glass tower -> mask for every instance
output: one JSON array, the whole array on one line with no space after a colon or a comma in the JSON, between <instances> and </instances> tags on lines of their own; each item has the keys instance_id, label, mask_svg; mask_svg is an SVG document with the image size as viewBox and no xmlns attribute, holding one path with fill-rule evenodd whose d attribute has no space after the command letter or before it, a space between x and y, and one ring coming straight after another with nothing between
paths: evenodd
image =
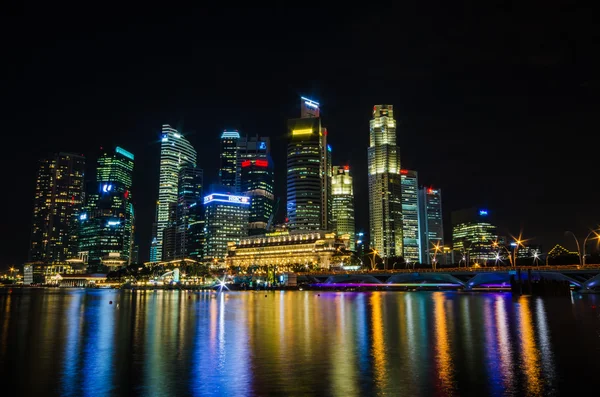
<instances>
[{"instance_id":1,"label":"glass tower","mask_svg":"<svg viewBox=\"0 0 600 397\"><path fill-rule=\"evenodd\" d=\"M196 246L201 239L196 234L204 232L197 227L200 222L203 226L202 218L203 170L191 164L186 164L180 168L179 175L178 200L177 211L176 259L184 258L188 258L197 260L201 258L201 247Z\"/></svg>"},{"instance_id":2,"label":"glass tower","mask_svg":"<svg viewBox=\"0 0 600 397\"><path fill-rule=\"evenodd\" d=\"M224 131L221 136L220 170L219 171L220 185L224 187L229 187L233 193L239 192L239 186L238 153L238 142L240 138L240 135L238 131Z\"/></svg>"},{"instance_id":3,"label":"glass tower","mask_svg":"<svg viewBox=\"0 0 600 397\"><path fill-rule=\"evenodd\" d=\"M83 183L85 163L85 157L70 153L58 153L41 160L39 164L36 181L32 225L31 241L29 255L29 261L43 261L49 263L71 259L77 257L78 241L78 218L81 208L84 195Z\"/></svg>"},{"instance_id":4,"label":"glass tower","mask_svg":"<svg viewBox=\"0 0 600 397\"><path fill-rule=\"evenodd\" d=\"M79 252L87 258L90 265L97 265L105 258L112 254L119 254L120 259L127 265L130 261L134 238L134 226L135 222L131 191L134 162L134 155L120 147L116 147L115 152L105 152L97 159L97 167L95 189L87 195L86 204L79 216L80 222Z\"/></svg>"},{"instance_id":5,"label":"glass tower","mask_svg":"<svg viewBox=\"0 0 600 397\"><path fill-rule=\"evenodd\" d=\"M159 261L162 259L163 233L163 229L169 225L169 204L178 202L178 193L179 171L180 167L185 164L196 165L196 159L197 155L195 150L186 138L180 134L168 124L162 126L161 143L161 151L159 177L159 190L157 206L156 226L152 228L154 233L150 251L150 261Z\"/></svg>"},{"instance_id":6,"label":"glass tower","mask_svg":"<svg viewBox=\"0 0 600 397\"><path fill-rule=\"evenodd\" d=\"M241 161L240 165L241 193L251 198L249 218L248 231L248 235L257 235L266 233L274 208L274 177L273 162L270 156L270 142L268 138L255 137L243 138L239 140L239 152Z\"/></svg>"},{"instance_id":7,"label":"glass tower","mask_svg":"<svg viewBox=\"0 0 600 397\"><path fill-rule=\"evenodd\" d=\"M427 264L431 264L436 246L443 247L444 244L442 209L442 199L441 190L430 187L419 187L420 230L421 244L421 263ZM442 256L438 254L438 258Z\"/></svg>"},{"instance_id":8,"label":"glass tower","mask_svg":"<svg viewBox=\"0 0 600 397\"><path fill-rule=\"evenodd\" d=\"M402 212L400 162L399 149L396 145L396 122L393 116L393 105L374 105L373 110L373 118L370 122L370 142L368 150L369 217L370 221L370 247L376 250L381 257L399 256L403 254Z\"/></svg>"},{"instance_id":9,"label":"glass tower","mask_svg":"<svg viewBox=\"0 0 600 397\"><path fill-rule=\"evenodd\" d=\"M322 129L319 114L318 103L302 97L301 106L301 118L288 120L289 141L287 151L287 216L290 229L301 230L329 230L331 226L331 210L329 205L331 194L331 174L330 157L326 130Z\"/></svg>"},{"instance_id":10,"label":"glass tower","mask_svg":"<svg viewBox=\"0 0 600 397\"><path fill-rule=\"evenodd\" d=\"M412 263L421 262L420 253L420 242L419 221L420 215L418 201L418 175L416 171L408 170L401 170L402 198L403 234L403 248L404 252L403 256L406 261Z\"/></svg>"},{"instance_id":11,"label":"glass tower","mask_svg":"<svg viewBox=\"0 0 600 397\"><path fill-rule=\"evenodd\" d=\"M471 208L452 212L451 216L453 235L453 249L459 260L464 257L465 263L476 262L484 262L496 258L496 251L492 244L498 240L497 229L488 210L484 209Z\"/></svg>"},{"instance_id":12,"label":"glass tower","mask_svg":"<svg viewBox=\"0 0 600 397\"><path fill-rule=\"evenodd\" d=\"M204 259L214 261L222 261L227 256L227 251L228 243L233 242L239 243L240 238L247 236L248 220L250 202L250 198L245 196L237 196L217 193L206 196L204 199L205 215L205 239L206 239Z\"/></svg>"},{"instance_id":13,"label":"glass tower","mask_svg":"<svg viewBox=\"0 0 600 397\"><path fill-rule=\"evenodd\" d=\"M333 230L338 236L349 235L349 250L355 251L355 222L354 207L353 182L349 166L333 166L331 183L332 187L332 224Z\"/></svg>"}]
</instances>

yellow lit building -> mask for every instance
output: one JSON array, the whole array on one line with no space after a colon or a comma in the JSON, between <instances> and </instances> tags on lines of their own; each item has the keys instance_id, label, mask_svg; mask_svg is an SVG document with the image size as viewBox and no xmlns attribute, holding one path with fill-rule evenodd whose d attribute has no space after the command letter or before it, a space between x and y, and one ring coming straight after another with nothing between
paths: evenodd
<instances>
[{"instance_id":1,"label":"yellow lit building","mask_svg":"<svg viewBox=\"0 0 600 397\"><path fill-rule=\"evenodd\" d=\"M336 234L324 231L280 231L241 239L239 243L228 243L228 254L226 261L228 266L241 267L271 265L283 266L299 264L315 265L321 268L328 268L332 266L338 266L342 261L348 262L351 254L343 254L341 250L349 246L349 236L336 237Z\"/></svg>"}]
</instances>

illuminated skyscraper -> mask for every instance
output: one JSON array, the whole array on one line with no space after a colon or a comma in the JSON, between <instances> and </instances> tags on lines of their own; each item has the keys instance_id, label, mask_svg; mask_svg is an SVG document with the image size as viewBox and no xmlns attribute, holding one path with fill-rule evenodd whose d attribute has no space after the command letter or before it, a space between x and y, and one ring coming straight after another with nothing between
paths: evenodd
<instances>
[{"instance_id":1,"label":"illuminated skyscraper","mask_svg":"<svg viewBox=\"0 0 600 397\"><path fill-rule=\"evenodd\" d=\"M426 264L431 264L434 256L436 246L443 247L444 243L442 203L442 199L441 190L430 187L419 187L420 237L421 263ZM439 262L442 256L440 251L437 256Z\"/></svg>"},{"instance_id":2,"label":"illuminated skyscraper","mask_svg":"<svg viewBox=\"0 0 600 397\"><path fill-rule=\"evenodd\" d=\"M420 214L418 202L418 175L416 171L408 170L401 170L402 198L403 234L403 248L404 252L403 256L406 261L412 263L421 262L420 253L420 241L419 222Z\"/></svg>"},{"instance_id":3,"label":"illuminated skyscraper","mask_svg":"<svg viewBox=\"0 0 600 397\"><path fill-rule=\"evenodd\" d=\"M321 127L319 115L319 103L302 97L301 108L302 118L288 120L288 130L290 138L287 151L287 216L290 228L298 230L331 230L331 208L329 204L331 199L331 179L330 148L327 144L327 131Z\"/></svg>"},{"instance_id":4,"label":"illuminated skyscraper","mask_svg":"<svg viewBox=\"0 0 600 397\"><path fill-rule=\"evenodd\" d=\"M204 232L203 211L203 170L191 164L186 164L180 168L179 175L177 217L176 225L177 229L176 236L176 259L188 258L198 260L202 257L202 248L201 243Z\"/></svg>"},{"instance_id":5,"label":"illuminated skyscraper","mask_svg":"<svg viewBox=\"0 0 600 397\"><path fill-rule=\"evenodd\" d=\"M29 261L43 261L49 263L77 257L78 242L78 219L83 199L83 183L85 163L85 157L69 153L58 153L40 161L36 180L32 227L31 242L29 257Z\"/></svg>"},{"instance_id":6,"label":"illuminated skyscraper","mask_svg":"<svg viewBox=\"0 0 600 397\"><path fill-rule=\"evenodd\" d=\"M251 198L251 202L249 216L248 235L257 235L266 233L268 224L274 209L274 171L273 162L270 156L270 143L269 138L257 137L244 137L239 140L240 176L241 194L245 195Z\"/></svg>"},{"instance_id":7,"label":"illuminated skyscraper","mask_svg":"<svg viewBox=\"0 0 600 397\"><path fill-rule=\"evenodd\" d=\"M248 218L250 203L250 198L246 196L238 196L214 193L204 197L206 239L204 259L222 261L227 256L227 244L230 242L238 242L243 237L247 236Z\"/></svg>"},{"instance_id":8,"label":"illuminated skyscraper","mask_svg":"<svg viewBox=\"0 0 600 397\"><path fill-rule=\"evenodd\" d=\"M497 251L492 244L498 240L497 228L494 223L492 214L486 209L471 208L452 212L451 217L453 232L452 238L455 257L460 260L464 257L465 263L475 262L476 263L485 264L485 261L495 259Z\"/></svg>"},{"instance_id":9,"label":"illuminated skyscraper","mask_svg":"<svg viewBox=\"0 0 600 397\"><path fill-rule=\"evenodd\" d=\"M400 162L399 149L396 145L396 122L393 116L393 105L376 105L373 109L373 118L370 122L370 144L368 150L368 168L370 231L370 246L378 251L379 255L385 258L392 256L402 256L403 252L402 214Z\"/></svg>"},{"instance_id":10,"label":"illuminated skyscraper","mask_svg":"<svg viewBox=\"0 0 600 397\"><path fill-rule=\"evenodd\" d=\"M222 186L230 187L233 194L239 192L239 168L238 159L239 155L238 150L238 142L240 138L240 135L238 131L224 131L221 136L220 168L219 172L220 182Z\"/></svg>"},{"instance_id":11,"label":"illuminated skyscraper","mask_svg":"<svg viewBox=\"0 0 600 397\"><path fill-rule=\"evenodd\" d=\"M162 243L163 229L169 225L169 204L178 202L178 192L179 170L183 164L187 164L196 165L196 152L188 140L169 125L163 125L161 137L161 152L159 176L159 192L158 196L156 224L150 252L150 261L158 261L162 259Z\"/></svg>"},{"instance_id":12,"label":"illuminated skyscraper","mask_svg":"<svg viewBox=\"0 0 600 397\"><path fill-rule=\"evenodd\" d=\"M355 251L355 224L354 205L353 184L349 166L333 166L331 183L332 189L332 224L333 230L338 236L349 235L349 249Z\"/></svg>"},{"instance_id":13,"label":"illuminated skyscraper","mask_svg":"<svg viewBox=\"0 0 600 397\"><path fill-rule=\"evenodd\" d=\"M79 251L83 257L88 257L88 263L92 269L110 255L118 254L119 258L127 265L130 260L134 237L134 226L135 222L131 191L134 162L134 155L120 147L116 147L115 152L105 152L99 156L97 163L96 178L93 191L86 196L86 203L79 217L80 225ZM96 266L95 270L100 270Z\"/></svg>"}]
</instances>

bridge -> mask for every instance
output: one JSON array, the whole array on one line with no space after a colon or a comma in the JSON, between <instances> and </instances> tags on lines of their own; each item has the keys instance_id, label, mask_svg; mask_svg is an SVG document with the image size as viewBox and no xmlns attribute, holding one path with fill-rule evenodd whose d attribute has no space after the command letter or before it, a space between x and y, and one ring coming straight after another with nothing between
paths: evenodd
<instances>
[{"instance_id":1,"label":"bridge","mask_svg":"<svg viewBox=\"0 0 600 397\"><path fill-rule=\"evenodd\" d=\"M510 289L512 275L516 278L520 275L522 282L531 277L532 282L541 280L558 281L568 281L573 288L582 292L592 292L600 287L600 266L592 265L588 266L572 266L550 267L543 266L516 268L459 268L434 270L430 269L406 269L386 271L379 270L352 272L315 272L299 274L299 282L304 281L317 288L387 288L391 287L408 288L441 288L470 290L485 289Z\"/></svg>"}]
</instances>

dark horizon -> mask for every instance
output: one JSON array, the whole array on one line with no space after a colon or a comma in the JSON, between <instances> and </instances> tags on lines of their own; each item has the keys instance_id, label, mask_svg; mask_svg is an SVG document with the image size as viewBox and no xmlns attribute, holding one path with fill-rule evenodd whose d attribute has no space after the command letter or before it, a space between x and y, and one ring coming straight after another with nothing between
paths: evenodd
<instances>
[{"instance_id":1,"label":"dark horizon","mask_svg":"<svg viewBox=\"0 0 600 397\"><path fill-rule=\"evenodd\" d=\"M37 162L45 153L61 151L83 153L88 161L86 179L93 178L95 155L101 146L120 146L135 154L134 195L140 260L147 259L158 188L159 132L162 124L170 124L188 137L198 152L198 166L204 169L205 186L217 181L218 139L222 130L236 128L244 135L270 136L275 167L276 194L282 198L278 219L283 219L286 120L299 117L300 95L320 101L323 126L328 129L334 164L350 164L353 170L357 229L368 231L367 153L370 112L374 104L394 104L402 167L419 171L419 184L442 188L446 244L450 243L450 212L464 208L483 207L496 213L501 233L536 239L546 253L556 243L575 250L575 242L563 234L570 229L580 237L600 221L598 178L594 158L598 151L598 63L595 58L592 13L581 7L567 15L558 3L536 2L516 10L479 5L477 19L458 7L437 6L427 10L409 6L372 10L285 9L243 10L199 9L177 18L111 18L109 23L100 16L69 20L54 7L29 16L24 10L13 10L2 25L7 63L3 64L5 152L1 159L3 168L10 171L2 200L7 212L3 220L1 268L27 260Z\"/></svg>"}]
</instances>

